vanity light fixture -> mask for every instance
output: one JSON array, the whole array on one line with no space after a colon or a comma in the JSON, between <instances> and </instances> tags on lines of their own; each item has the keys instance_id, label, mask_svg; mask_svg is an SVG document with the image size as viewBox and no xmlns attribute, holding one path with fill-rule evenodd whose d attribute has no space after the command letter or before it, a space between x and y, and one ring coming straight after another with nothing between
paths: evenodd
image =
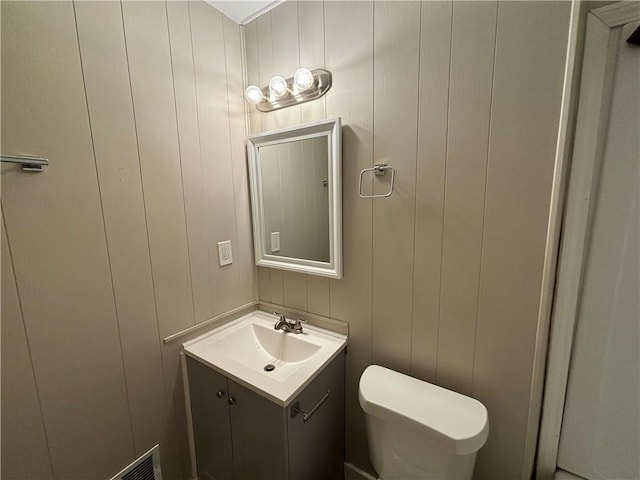
<instances>
[{"instance_id":1,"label":"vanity light fixture","mask_svg":"<svg viewBox=\"0 0 640 480\"><path fill-rule=\"evenodd\" d=\"M331 87L331 73L323 69L310 70L304 67L297 69L292 78L286 78L276 75L271 78L267 87L261 88L251 84L245 91L245 97L249 103L254 104L259 111L268 112L314 100L323 96Z\"/></svg>"}]
</instances>

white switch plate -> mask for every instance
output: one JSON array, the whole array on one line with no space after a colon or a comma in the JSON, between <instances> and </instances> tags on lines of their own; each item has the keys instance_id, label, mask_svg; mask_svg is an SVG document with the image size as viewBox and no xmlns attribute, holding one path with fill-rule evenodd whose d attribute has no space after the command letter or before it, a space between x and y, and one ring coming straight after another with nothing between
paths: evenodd
<instances>
[{"instance_id":1,"label":"white switch plate","mask_svg":"<svg viewBox=\"0 0 640 480\"><path fill-rule=\"evenodd\" d=\"M219 264L221 266L232 264L233 260L232 255L232 250L231 241L230 240L226 241L220 242L217 243Z\"/></svg>"},{"instance_id":2,"label":"white switch plate","mask_svg":"<svg viewBox=\"0 0 640 480\"><path fill-rule=\"evenodd\" d=\"M271 235L271 253L280 251L280 233L278 232L272 232Z\"/></svg>"}]
</instances>

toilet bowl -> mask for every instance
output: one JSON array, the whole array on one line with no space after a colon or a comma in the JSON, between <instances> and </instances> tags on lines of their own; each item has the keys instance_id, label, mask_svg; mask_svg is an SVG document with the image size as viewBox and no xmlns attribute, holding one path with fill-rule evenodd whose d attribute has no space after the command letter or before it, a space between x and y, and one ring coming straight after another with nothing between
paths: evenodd
<instances>
[{"instance_id":1,"label":"toilet bowl","mask_svg":"<svg viewBox=\"0 0 640 480\"><path fill-rule=\"evenodd\" d=\"M489 431L487 409L477 400L377 365L370 365L362 374L359 386L359 402L365 414L370 460L381 480L469 480L472 476L477 451L485 444Z\"/></svg>"}]
</instances>

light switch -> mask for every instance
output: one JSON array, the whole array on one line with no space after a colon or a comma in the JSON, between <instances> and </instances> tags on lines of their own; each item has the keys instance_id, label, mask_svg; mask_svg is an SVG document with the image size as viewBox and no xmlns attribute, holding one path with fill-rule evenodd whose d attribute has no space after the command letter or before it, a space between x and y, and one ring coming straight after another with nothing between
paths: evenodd
<instances>
[{"instance_id":1,"label":"light switch","mask_svg":"<svg viewBox=\"0 0 640 480\"><path fill-rule=\"evenodd\" d=\"M219 264L221 266L232 264L233 261L232 256L232 250L231 241L230 240L226 241L220 242L217 243Z\"/></svg>"},{"instance_id":2,"label":"light switch","mask_svg":"<svg viewBox=\"0 0 640 480\"><path fill-rule=\"evenodd\" d=\"M272 232L271 235L271 253L280 251L280 233L278 232Z\"/></svg>"}]
</instances>

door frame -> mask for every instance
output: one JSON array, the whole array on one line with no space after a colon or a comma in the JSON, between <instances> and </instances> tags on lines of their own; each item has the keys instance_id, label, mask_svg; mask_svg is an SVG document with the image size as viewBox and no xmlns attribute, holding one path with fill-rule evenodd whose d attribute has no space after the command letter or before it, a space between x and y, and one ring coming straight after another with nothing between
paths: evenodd
<instances>
[{"instance_id":1,"label":"door frame","mask_svg":"<svg viewBox=\"0 0 640 480\"><path fill-rule=\"evenodd\" d=\"M536 480L552 479L555 475L560 435L574 334L582 288L584 260L588 247L595 199L599 182L599 175L609 116L614 72L622 26L630 22L640 20L640 4L636 2L620 2L593 10L588 13L576 127L561 237L556 285L551 320L549 349L536 466Z\"/></svg>"}]
</instances>

